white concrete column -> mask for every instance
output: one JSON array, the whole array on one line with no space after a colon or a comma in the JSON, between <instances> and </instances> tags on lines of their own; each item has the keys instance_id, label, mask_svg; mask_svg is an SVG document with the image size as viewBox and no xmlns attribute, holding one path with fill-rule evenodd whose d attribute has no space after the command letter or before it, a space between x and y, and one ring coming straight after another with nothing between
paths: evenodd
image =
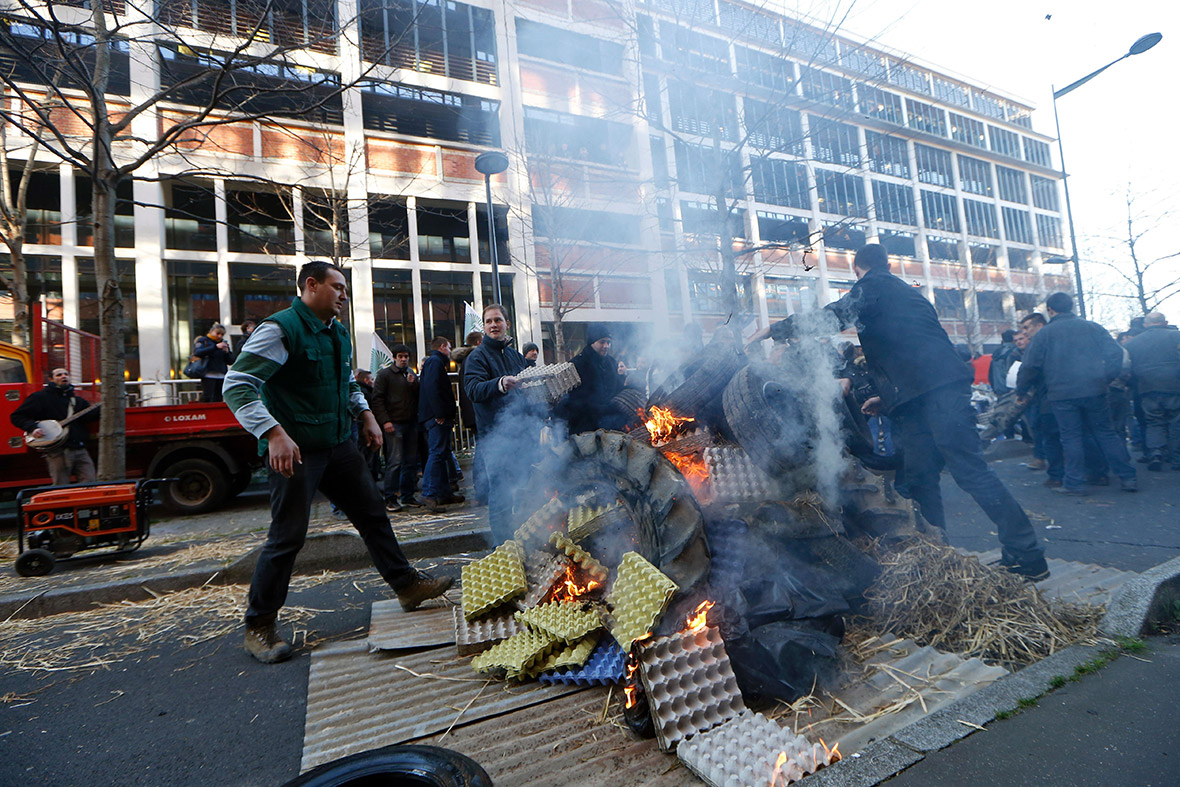
<instances>
[{"instance_id":1,"label":"white concrete column","mask_svg":"<svg viewBox=\"0 0 1180 787\"><path fill-rule=\"evenodd\" d=\"M407 221L407 229L409 237L409 246L411 269L411 281L413 300L413 322L415 329L416 352L419 364L425 359L427 343L425 333L426 329L423 311L424 302L421 279L417 221L416 210L416 197L410 196L406 198Z\"/></svg>"},{"instance_id":2,"label":"white concrete column","mask_svg":"<svg viewBox=\"0 0 1180 787\"><path fill-rule=\"evenodd\" d=\"M222 324L229 326L232 322L232 306L231 281L228 263L228 213L226 181L222 178L217 178L213 181L215 216L215 228L219 306Z\"/></svg>"},{"instance_id":3,"label":"white concrete column","mask_svg":"<svg viewBox=\"0 0 1180 787\"><path fill-rule=\"evenodd\" d=\"M483 303L479 245L478 241L479 221L476 202L467 202L467 221L469 229L469 241L471 252L473 299L472 304L477 313L482 314ZM466 335L461 338L465 341ZM464 316L464 324L467 317Z\"/></svg>"},{"instance_id":4,"label":"white concrete column","mask_svg":"<svg viewBox=\"0 0 1180 787\"><path fill-rule=\"evenodd\" d=\"M61 201L62 239L61 270L62 290L63 323L72 327L78 327L79 300L78 279L76 261L77 239L76 174L71 164L61 164L59 168Z\"/></svg>"}]
</instances>

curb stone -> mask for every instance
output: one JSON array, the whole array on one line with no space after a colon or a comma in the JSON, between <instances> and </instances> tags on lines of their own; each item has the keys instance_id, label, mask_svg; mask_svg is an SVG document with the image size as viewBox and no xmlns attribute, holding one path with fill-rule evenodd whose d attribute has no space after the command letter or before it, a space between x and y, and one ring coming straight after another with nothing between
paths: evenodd
<instances>
[{"instance_id":1,"label":"curb stone","mask_svg":"<svg viewBox=\"0 0 1180 787\"><path fill-rule=\"evenodd\" d=\"M0 597L0 620L39 618L62 613L88 610L98 604L148 600L161 593L171 593L208 584L232 584L250 582L260 546L228 565L212 562L178 571L165 571L100 583L16 594ZM353 533L334 532L309 535L296 561L294 573L310 574L328 570L349 570L371 567L371 560L360 536ZM403 542L402 549L408 559L417 560L483 550L491 547L491 532L486 529L475 529Z\"/></svg>"},{"instance_id":2,"label":"curb stone","mask_svg":"<svg viewBox=\"0 0 1180 787\"><path fill-rule=\"evenodd\" d=\"M997 712L1014 708L1021 698L1040 696L1050 689L1053 677L1073 675L1074 668L1094 658L1107 649L1098 645L1073 645L1021 670L1000 678L982 689L941 708L862 750L806 778L806 783L824 787L873 787L893 777L933 752L940 750L978 731L961 721L982 726L994 720ZM1149 631L1153 625L1169 616L1174 603L1180 599L1180 558L1174 558L1147 571L1127 582L1112 601L1098 628L1099 634L1110 637L1122 636L1136 637Z\"/></svg>"}]
</instances>

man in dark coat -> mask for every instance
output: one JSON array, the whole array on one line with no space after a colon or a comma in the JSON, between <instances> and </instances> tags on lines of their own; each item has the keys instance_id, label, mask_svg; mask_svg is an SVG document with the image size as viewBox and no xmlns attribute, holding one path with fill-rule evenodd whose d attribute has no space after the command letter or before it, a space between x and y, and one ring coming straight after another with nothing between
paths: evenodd
<instances>
[{"instance_id":1,"label":"man in dark coat","mask_svg":"<svg viewBox=\"0 0 1180 787\"><path fill-rule=\"evenodd\" d=\"M419 380L409 367L410 351L407 345L399 344L391 348L393 363L379 371L376 378L372 403L373 412L384 433L383 444L385 471L383 490L387 511L400 513L405 505L417 505L414 495L417 478L418 456L418 420Z\"/></svg>"},{"instance_id":2,"label":"man in dark coat","mask_svg":"<svg viewBox=\"0 0 1180 787\"><path fill-rule=\"evenodd\" d=\"M580 377L581 383L570 392L567 404L569 431L572 434L599 429L620 429L626 421L626 417L614 411L611 405L612 398L623 388L625 377L619 373L620 365L609 353L612 343L609 328L601 324L592 324L587 328L586 345L572 361Z\"/></svg>"},{"instance_id":3,"label":"man in dark coat","mask_svg":"<svg viewBox=\"0 0 1180 787\"><path fill-rule=\"evenodd\" d=\"M1036 333L1026 352L1018 376L1016 389L1018 397L1025 398L1038 382L1044 381L1046 399L1056 419L1060 432L1065 464L1062 492L1079 496L1085 493L1085 434L1087 430L1092 433L1110 469L1119 477L1124 491L1137 491L1136 473L1130 462L1124 439L1115 434L1107 398L1109 384L1122 373L1124 351L1101 325L1079 318L1073 314L1073 300L1068 294L1058 291L1045 300L1050 323Z\"/></svg>"},{"instance_id":4,"label":"man in dark coat","mask_svg":"<svg viewBox=\"0 0 1180 787\"><path fill-rule=\"evenodd\" d=\"M513 536L511 517L514 492L526 480L539 439L527 418L529 408L518 387L516 375L526 368L525 358L511 345L510 324L504 306L492 303L483 309L484 340L466 359L463 378L465 387L474 407L478 432L479 452L484 460L489 479L488 501L490 525L495 543L500 544Z\"/></svg>"},{"instance_id":5,"label":"man in dark coat","mask_svg":"<svg viewBox=\"0 0 1180 787\"><path fill-rule=\"evenodd\" d=\"M1127 343L1126 349L1131 359L1133 376L1146 418L1145 439L1150 471L1161 471L1164 461L1169 461L1173 470L1180 470L1180 331L1168 325L1163 313L1153 312L1143 317L1144 331Z\"/></svg>"},{"instance_id":6,"label":"man in dark coat","mask_svg":"<svg viewBox=\"0 0 1180 787\"><path fill-rule=\"evenodd\" d=\"M59 368L52 370L50 382L41 390L31 395L11 413L10 420L13 425L35 438L45 436L37 422L45 420L61 421L88 408L90 403L76 394L66 369ZM43 453L54 486L71 483L71 476L75 476L78 483L94 482L96 475L95 466L86 448L88 433L86 424L97 419L100 411L96 408L67 426L68 435L64 447Z\"/></svg>"},{"instance_id":7,"label":"man in dark coat","mask_svg":"<svg viewBox=\"0 0 1180 787\"><path fill-rule=\"evenodd\" d=\"M1002 342L1000 348L993 353L989 373L989 383L994 393L999 396L1011 390L1006 382L1008 372L1014 362L1020 359L1020 353L1015 344L1016 331L1006 330L1001 334Z\"/></svg>"},{"instance_id":8,"label":"man in dark coat","mask_svg":"<svg viewBox=\"0 0 1180 787\"><path fill-rule=\"evenodd\" d=\"M920 292L889 272L887 254L883 246L871 244L857 252L853 264L858 281L846 296L824 308L824 313L835 316L816 329L835 333L838 326L856 325L870 377L879 395L868 399L862 409L871 416L883 410L892 420L893 436L904 452L904 472L909 490L925 519L936 527L945 528L945 514L939 484L940 471L946 466L957 484L971 495L997 526L1002 549L1001 563L1011 571L1037 581L1049 575L1042 548L1025 512L983 458L970 396L973 369L962 361L938 320L934 307ZM796 318L788 318L754 337L786 338L798 330Z\"/></svg>"},{"instance_id":9,"label":"man in dark coat","mask_svg":"<svg viewBox=\"0 0 1180 787\"><path fill-rule=\"evenodd\" d=\"M450 460L450 435L457 411L457 406L447 372L450 363L451 345L446 337L436 337L431 343L432 351L422 365L417 418L426 435L428 455L423 475L421 503L431 512L438 513L443 511L442 505L452 498L447 473L447 464Z\"/></svg>"}]
</instances>

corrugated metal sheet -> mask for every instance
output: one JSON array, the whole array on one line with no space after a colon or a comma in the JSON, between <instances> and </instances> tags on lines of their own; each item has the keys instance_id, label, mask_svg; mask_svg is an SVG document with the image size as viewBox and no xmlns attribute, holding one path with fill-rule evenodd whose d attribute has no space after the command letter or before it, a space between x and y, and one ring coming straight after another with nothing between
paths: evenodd
<instances>
[{"instance_id":1,"label":"corrugated metal sheet","mask_svg":"<svg viewBox=\"0 0 1180 787\"><path fill-rule=\"evenodd\" d=\"M533 682L518 685L481 679L471 670L469 657L458 657L451 647L404 655L370 652L365 641L349 641L326 646L313 652L310 668L302 766L304 770L345 755L428 735L445 730L458 719L464 724L581 690L575 686L548 686Z\"/></svg>"},{"instance_id":2,"label":"corrugated metal sheet","mask_svg":"<svg viewBox=\"0 0 1180 787\"><path fill-rule=\"evenodd\" d=\"M1049 558L1047 562L1051 573L1049 578L1035 584L1047 600L1072 602L1097 606L1106 606L1124 583L1138 574L1097 565ZM999 548L983 553L978 553L960 550L963 554L972 555L985 563L999 560L1001 554Z\"/></svg>"},{"instance_id":3,"label":"corrugated metal sheet","mask_svg":"<svg viewBox=\"0 0 1180 787\"><path fill-rule=\"evenodd\" d=\"M411 613L404 612L396 598L372 603L370 628L368 642L370 649L392 651L454 644L456 640L453 622L453 610L457 604L446 598L426 602L417 610Z\"/></svg>"}]
</instances>

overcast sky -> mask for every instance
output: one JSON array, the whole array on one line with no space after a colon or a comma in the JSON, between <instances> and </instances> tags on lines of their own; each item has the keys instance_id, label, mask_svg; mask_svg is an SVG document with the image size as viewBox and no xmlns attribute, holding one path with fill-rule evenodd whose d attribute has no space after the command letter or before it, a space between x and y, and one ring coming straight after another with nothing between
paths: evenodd
<instances>
[{"instance_id":1,"label":"overcast sky","mask_svg":"<svg viewBox=\"0 0 1180 787\"><path fill-rule=\"evenodd\" d=\"M1165 37L1154 49L1119 63L1058 102L1082 261L1111 258L1117 251L1106 238L1126 239L1127 183L1135 192L1137 213L1155 217L1156 228L1143 239L1141 258L1153 259L1180 251L1180 99L1175 85L1180 78L1180 3L1170 0L976 0L856 0L844 28L859 36L911 54L924 62L1034 104L1033 129L1055 137L1051 86L1060 88L1121 56L1142 35L1158 31ZM1125 307L1114 300L1095 305L1096 316L1112 326L1126 320ZM1089 261L1083 269L1083 277L1106 289L1114 289L1114 278L1109 271ZM1180 257L1157 266L1156 284L1180 278ZM1180 323L1180 294L1163 306L1170 322ZM815 2L802 1L805 10L820 11ZM842 0L839 7L847 11L850 0ZM1169 209L1173 215L1159 219Z\"/></svg>"}]
</instances>

